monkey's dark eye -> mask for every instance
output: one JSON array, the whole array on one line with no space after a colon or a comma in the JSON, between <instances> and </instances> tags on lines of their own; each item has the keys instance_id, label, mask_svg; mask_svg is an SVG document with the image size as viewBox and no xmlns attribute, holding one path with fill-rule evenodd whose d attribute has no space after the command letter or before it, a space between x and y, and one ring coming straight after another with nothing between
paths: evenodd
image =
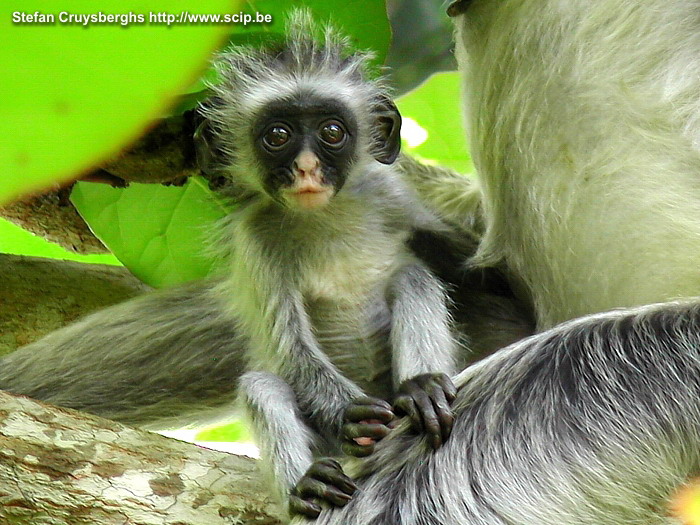
<instances>
[{"instance_id":1,"label":"monkey's dark eye","mask_svg":"<svg viewBox=\"0 0 700 525\"><path fill-rule=\"evenodd\" d=\"M274 150L282 148L290 140L290 131L286 128L280 125L275 125L269 129L263 136L263 142L268 148Z\"/></svg>"},{"instance_id":2,"label":"monkey's dark eye","mask_svg":"<svg viewBox=\"0 0 700 525\"><path fill-rule=\"evenodd\" d=\"M319 131L319 136L323 142L333 146L340 146L345 141L346 133L341 124L337 121L329 121L322 125Z\"/></svg>"}]
</instances>

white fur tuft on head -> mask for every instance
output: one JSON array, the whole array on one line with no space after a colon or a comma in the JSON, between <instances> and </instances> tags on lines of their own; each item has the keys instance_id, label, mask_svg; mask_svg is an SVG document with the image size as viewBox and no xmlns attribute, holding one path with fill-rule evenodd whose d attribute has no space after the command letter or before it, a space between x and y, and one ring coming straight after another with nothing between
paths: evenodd
<instances>
[{"instance_id":1,"label":"white fur tuft on head","mask_svg":"<svg viewBox=\"0 0 700 525\"><path fill-rule=\"evenodd\" d=\"M286 36L283 42L275 41L261 47L233 46L216 57L214 64L219 75L219 82L210 86L214 96L200 107L200 113L208 120L217 139L217 146L226 158L225 164L245 167L246 159L241 157L243 151L251 151L249 134L241 131L249 129L259 112L270 102L295 96L325 96L344 102L358 117L359 133L367 136L367 143L371 142L369 129L373 109L381 105L389 97L388 90L379 76L372 73L372 52L354 50L347 38L331 25L316 23L309 9L296 9L288 16Z\"/></svg>"}]
</instances>

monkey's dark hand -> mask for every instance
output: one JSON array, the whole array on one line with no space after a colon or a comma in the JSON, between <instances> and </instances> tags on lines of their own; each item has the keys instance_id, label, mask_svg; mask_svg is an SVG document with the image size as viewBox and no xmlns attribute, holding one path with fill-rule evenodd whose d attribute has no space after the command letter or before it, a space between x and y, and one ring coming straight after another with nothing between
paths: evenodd
<instances>
[{"instance_id":1,"label":"monkey's dark hand","mask_svg":"<svg viewBox=\"0 0 700 525\"><path fill-rule=\"evenodd\" d=\"M415 431L426 433L433 448L437 449L446 441L451 432L454 420L450 404L456 398L456 389L450 378L445 373L431 373L420 375L405 381L400 386L393 406L395 414L408 416Z\"/></svg>"},{"instance_id":2,"label":"monkey's dark hand","mask_svg":"<svg viewBox=\"0 0 700 525\"><path fill-rule=\"evenodd\" d=\"M315 461L291 491L289 502L289 511L291 515L297 514L313 519L317 518L321 511L320 502L325 502L331 505L341 507L345 505L352 499L352 495L356 492L357 487L351 479L345 475L339 463L331 458L322 458Z\"/></svg>"},{"instance_id":3,"label":"monkey's dark hand","mask_svg":"<svg viewBox=\"0 0 700 525\"><path fill-rule=\"evenodd\" d=\"M373 453L376 442L385 437L390 432L395 416L390 404L383 400L371 397L363 397L355 400L346 408L342 430L343 441L342 448L346 454L357 457L364 457Z\"/></svg>"}]
</instances>

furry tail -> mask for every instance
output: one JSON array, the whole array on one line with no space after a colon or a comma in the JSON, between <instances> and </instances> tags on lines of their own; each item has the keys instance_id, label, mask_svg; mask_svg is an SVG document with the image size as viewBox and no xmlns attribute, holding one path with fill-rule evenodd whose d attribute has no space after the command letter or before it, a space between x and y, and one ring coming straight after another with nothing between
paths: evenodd
<instances>
[{"instance_id":1,"label":"furry tail","mask_svg":"<svg viewBox=\"0 0 700 525\"><path fill-rule=\"evenodd\" d=\"M197 424L229 414L236 394L237 381L243 370L244 342L236 329L236 322L225 315L211 291L215 283L205 281L147 294L88 316L77 323L50 334L36 342L22 348L0 360L0 389L26 395L49 403L84 411L129 424L161 429Z\"/></svg>"}]
</instances>

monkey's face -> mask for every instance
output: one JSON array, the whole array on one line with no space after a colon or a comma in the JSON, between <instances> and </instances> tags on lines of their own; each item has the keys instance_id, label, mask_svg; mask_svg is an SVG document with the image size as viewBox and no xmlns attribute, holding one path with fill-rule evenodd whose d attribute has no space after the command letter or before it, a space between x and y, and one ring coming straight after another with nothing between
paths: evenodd
<instances>
[{"instance_id":1,"label":"monkey's face","mask_svg":"<svg viewBox=\"0 0 700 525\"><path fill-rule=\"evenodd\" d=\"M356 155L357 124L350 110L338 101L308 96L304 97L294 96L268 105L256 121L253 130L255 152L262 169L262 186L273 199L290 208L304 210L322 209L343 186Z\"/></svg>"}]
</instances>

